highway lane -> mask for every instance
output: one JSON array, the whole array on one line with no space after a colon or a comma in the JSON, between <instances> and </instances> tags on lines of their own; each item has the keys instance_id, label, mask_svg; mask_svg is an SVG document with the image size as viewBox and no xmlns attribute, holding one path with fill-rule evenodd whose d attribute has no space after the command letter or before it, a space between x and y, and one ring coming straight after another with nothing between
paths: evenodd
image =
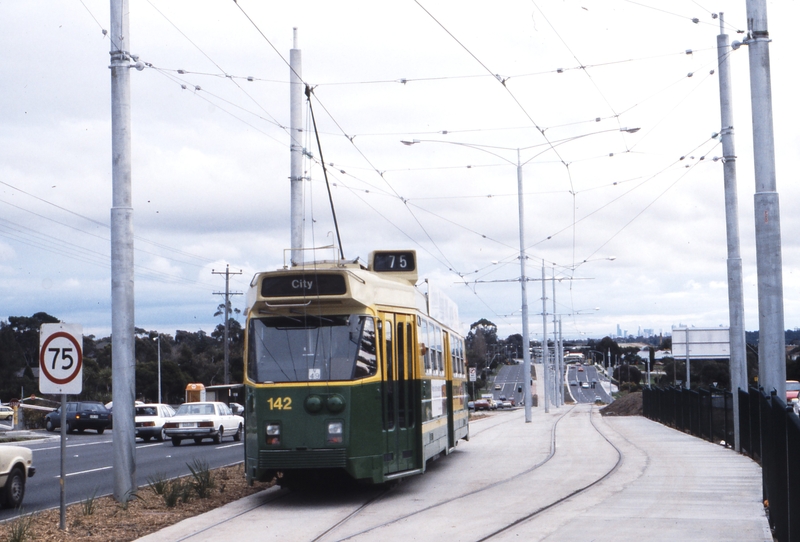
<instances>
[{"instance_id":1,"label":"highway lane","mask_svg":"<svg viewBox=\"0 0 800 542\"><path fill-rule=\"evenodd\" d=\"M113 431L106 431L102 436L88 430L84 435L78 433L67 435L65 464L66 478L66 501L72 503L113 493L114 482L113 469ZM244 449L243 444L226 438L217 446L209 440L199 445L189 442L175 448L170 441L145 443L140 440L136 440L136 486L146 486L149 480L158 475L170 478L191 474L188 465L197 459L207 461L211 469L243 461ZM0 520L9 519L18 515L60 506L60 434L41 431L42 439L17 443L32 449L36 475L27 480L23 509L17 511L6 509L0 510Z\"/></svg>"},{"instance_id":2,"label":"highway lane","mask_svg":"<svg viewBox=\"0 0 800 542\"><path fill-rule=\"evenodd\" d=\"M567 381L573 397L578 403L594 403L597 399L605 403L611 403L613 399L603 386L603 382L607 380L605 376L599 373L596 367L592 365L586 365L574 364L567 367Z\"/></svg>"},{"instance_id":3,"label":"highway lane","mask_svg":"<svg viewBox=\"0 0 800 542\"><path fill-rule=\"evenodd\" d=\"M516 405L522 404L523 394L519 391L523 383L523 364L514 364L512 365L501 365L495 378L492 392L496 402L502 396L509 400L513 397ZM496 388L500 385L500 389Z\"/></svg>"}]
</instances>

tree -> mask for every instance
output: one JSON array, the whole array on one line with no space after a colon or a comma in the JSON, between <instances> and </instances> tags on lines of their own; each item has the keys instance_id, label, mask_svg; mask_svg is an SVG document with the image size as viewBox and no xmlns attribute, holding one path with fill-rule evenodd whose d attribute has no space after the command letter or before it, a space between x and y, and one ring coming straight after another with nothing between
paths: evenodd
<instances>
[{"instance_id":1,"label":"tree","mask_svg":"<svg viewBox=\"0 0 800 542\"><path fill-rule=\"evenodd\" d=\"M497 344L497 326L493 323L485 319L481 319L471 325L470 330L465 340L469 362L471 366L475 366L480 372L487 364L486 354L489 347Z\"/></svg>"},{"instance_id":2,"label":"tree","mask_svg":"<svg viewBox=\"0 0 800 542\"><path fill-rule=\"evenodd\" d=\"M638 384L642 379L642 372L635 366L624 364L614 369L613 378L619 382L630 382Z\"/></svg>"}]
</instances>

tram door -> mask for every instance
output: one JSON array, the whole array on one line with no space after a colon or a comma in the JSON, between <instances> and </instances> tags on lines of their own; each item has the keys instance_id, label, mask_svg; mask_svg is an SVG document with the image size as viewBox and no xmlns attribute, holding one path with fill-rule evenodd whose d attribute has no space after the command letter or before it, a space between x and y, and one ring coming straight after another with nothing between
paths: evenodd
<instances>
[{"instance_id":1,"label":"tram door","mask_svg":"<svg viewBox=\"0 0 800 542\"><path fill-rule=\"evenodd\" d=\"M396 315L386 314L383 323L384 361L382 386L383 394L383 428L385 437L384 472L389 473L415 468L414 440L415 410L412 381L413 364L409 361L411 340L412 319L405 315Z\"/></svg>"}]
</instances>

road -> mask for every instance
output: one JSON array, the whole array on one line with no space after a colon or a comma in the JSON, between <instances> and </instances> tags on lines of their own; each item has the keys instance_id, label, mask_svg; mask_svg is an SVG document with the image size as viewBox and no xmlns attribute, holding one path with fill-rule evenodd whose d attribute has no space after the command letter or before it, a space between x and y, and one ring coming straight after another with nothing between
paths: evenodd
<instances>
[{"instance_id":1,"label":"road","mask_svg":"<svg viewBox=\"0 0 800 542\"><path fill-rule=\"evenodd\" d=\"M67 434L65 465L66 477L66 499L68 504L112 493L114 485L113 470L113 431L106 431L102 436L88 430L85 434ZM207 461L210 469L243 461L244 450L242 442L234 442L226 438L221 444L215 445L207 440L203 444L185 443L176 448L170 441L145 443L138 439L136 445L136 486L146 486L149 479L159 475L169 478L191 474L188 465L197 459ZM4 509L0 510L0 521L19 515L60 506L60 433L48 433L42 430L33 432L41 436L40 440L17 443L32 449L36 473L34 477L27 479L23 508L19 511Z\"/></svg>"},{"instance_id":2,"label":"road","mask_svg":"<svg viewBox=\"0 0 800 542\"><path fill-rule=\"evenodd\" d=\"M523 394L521 390L524 381L523 376L523 364L514 364L512 365L501 365L495 378L492 392L496 402L502 396L509 400L513 397L516 405L522 405Z\"/></svg>"},{"instance_id":3,"label":"road","mask_svg":"<svg viewBox=\"0 0 800 542\"><path fill-rule=\"evenodd\" d=\"M611 403L613 399L603 386L603 381L607 381L606 377L600 374L595 366L575 364L567 367L567 381L573 397L578 403L593 403L598 399L605 403Z\"/></svg>"}]
</instances>

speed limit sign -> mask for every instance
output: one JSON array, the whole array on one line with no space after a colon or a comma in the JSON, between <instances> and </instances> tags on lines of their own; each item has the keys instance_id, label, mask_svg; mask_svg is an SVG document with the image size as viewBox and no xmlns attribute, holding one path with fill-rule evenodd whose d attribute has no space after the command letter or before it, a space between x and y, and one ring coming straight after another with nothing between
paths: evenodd
<instances>
[{"instance_id":1,"label":"speed limit sign","mask_svg":"<svg viewBox=\"0 0 800 542\"><path fill-rule=\"evenodd\" d=\"M82 326L73 324L42 324L40 332L40 342L39 365L40 370L39 383L39 389L41 393L65 394L79 394L82 390Z\"/></svg>"}]
</instances>

